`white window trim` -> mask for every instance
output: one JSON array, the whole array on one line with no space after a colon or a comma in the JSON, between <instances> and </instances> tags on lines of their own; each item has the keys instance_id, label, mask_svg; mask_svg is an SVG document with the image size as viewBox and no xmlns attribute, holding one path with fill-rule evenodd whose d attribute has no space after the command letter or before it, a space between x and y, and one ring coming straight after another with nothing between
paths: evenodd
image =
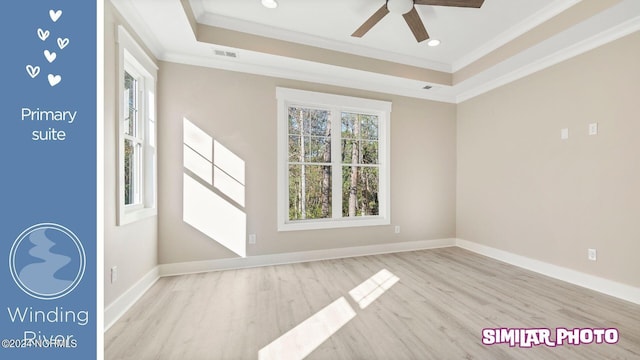
<instances>
[{"instance_id":1,"label":"white window trim","mask_svg":"<svg viewBox=\"0 0 640 360\"><path fill-rule=\"evenodd\" d=\"M117 194L117 221L119 226L135 222L153 216L157 215L157 162L156 157L157 151L155 142L157 138L157 122L155 105L156 85L158 68L153 61L143 50L123 26L118 25L116 32L116 41L118 45L118 79L117 83L118 103L118 116L117 139L118 143ZM145 141L143 146L142 161L143 172L142 177L142 204L125 205L124 162L125 157L124 152L124 78L125 66L134 68L136 73L144 77L143 88L144 94L139 98L143 103L141 107L140 117L143 121L142 129ZM148 94L154 97L154 102L150 103ZM152 122L156 124L152 127L147 125Z\"/></svg>"},{"instance_id":2,"label":"white window trim","mask_svg":"<svg viewBox=\"0 0 640 360\"><path fill-rule=\"evenodd\" d=\"M289 231L323 229L365 226L390 225L390 124L391 102L307 91L278 87L276 88L277 108L277 210L278 231ZM379 171L380 183L378 196L379 202L379 215L375 216L351 217L290 221L288 217L289 211L288 186L288 168L286 159L288 158L288 105L299 105L335 109L358 111L377 114L379 118L379 132L380 136L379 149ZM341 183L340 174L334 173L332 183ZM335 193L332 202L338 201L342 203L342 199L336 199ZM333 146L340 146L334 142Z\"/></svg>"}]
</instances>

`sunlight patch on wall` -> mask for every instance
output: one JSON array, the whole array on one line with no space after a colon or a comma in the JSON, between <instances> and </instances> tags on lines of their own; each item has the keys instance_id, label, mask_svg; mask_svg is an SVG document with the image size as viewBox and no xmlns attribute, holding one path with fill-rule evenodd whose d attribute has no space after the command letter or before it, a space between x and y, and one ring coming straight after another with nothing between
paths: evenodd
<instances>
[{"instance_id":1,"label":"sunlight patch on wall","mask_svg":"<svg viewBox=\"0 0 640 360\"><path fill-rule=\"evenodd\" d=\"M212 177L213 147L213 141L212 137L188 120L184 118L183 125L183 166L188 169L207 183L212 185L213 181Z\"/></svg>"},{"instance_id":2,"label":"sunlight patch on wall","mask_svg":"<svg viewBox=\"0 0 640 360\"><path fill-rule=\"evenodd\" d=\"M232 251L238 255L244 257L246 256L246 214L242 211L208 188L187 174L183 175L183 220L209 237Z\"/></svg>"},{"instance_id":3,"label":"sunlight patch on wall","mask_svg":"<svg viewBox=\"0 0 640 360\"><path fill-rule=\"evenodd\" d=\"M245 203L245 162L240 158L217 141L214 140L214 187L218 189L240 205L244 207Z\"/></svg>"},{"instance_id":4,"label":"sunlight patch on wall","mask_svg":"<svg viewBox=\"0 0 640 360\"><path fill-rule=\"evenodd\" d=\"M246 257L246 215L243 210L245 201L245 162L188 119L183 118L183 163L185 171L183 175L183 220L213 240L221 244L242 257Z\"/></svg>"}]
</instances>

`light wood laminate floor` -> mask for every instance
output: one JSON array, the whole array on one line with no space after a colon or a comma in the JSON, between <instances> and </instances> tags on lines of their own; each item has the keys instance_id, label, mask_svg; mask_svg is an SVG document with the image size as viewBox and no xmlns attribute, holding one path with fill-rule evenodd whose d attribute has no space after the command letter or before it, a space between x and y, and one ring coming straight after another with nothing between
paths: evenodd
<instances>
[{"instance_id":1,"label":"light wood laminate floor","mask_svg":"<svg viewBox=\"0 0 640 360\"><path fill-rule=\"evenodd\" d=\"M298 358L307 354L309 359L640 359L640 306L540 275L457 248L429 250L179 276L162 278L105 334L105 360L133 359L137 360L160 359L192 360L209 359L245 359ZM482 344L482 328L531 328L618 328L619 343L522 348L505 344L486 346Z\"/></svg>"}]
</instances>

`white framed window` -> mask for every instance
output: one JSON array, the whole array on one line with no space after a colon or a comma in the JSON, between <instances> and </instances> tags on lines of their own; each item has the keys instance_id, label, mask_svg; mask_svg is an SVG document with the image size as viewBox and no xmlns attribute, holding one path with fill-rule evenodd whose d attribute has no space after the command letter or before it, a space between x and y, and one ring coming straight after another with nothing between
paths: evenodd
<instances>
[{"instance_id":1,"label":"white framed window","mask_svg":"<svg viewBox=\"0 0 640 360\"><path fill-rule=\"evenodd\" d=\"M390 221L390 120L391 102L283 88L277 88L278 114L278 230L283 231L362 226L389 225Z\"/></svg>"},{"instance_id":2,"label":"white framed window","mask_svg":"<svg viewBox=\"0 0 640 360\"><path fill-rule=\"evenodd\" d=\"M126 30L121 26L117 27L117 40L119 49L118 70L118 172L118 196L118 225L124 225L157 214L156 201L156 133L155 100L157 68L153 61L149 58Z\"/></svg>"}]
</instances>

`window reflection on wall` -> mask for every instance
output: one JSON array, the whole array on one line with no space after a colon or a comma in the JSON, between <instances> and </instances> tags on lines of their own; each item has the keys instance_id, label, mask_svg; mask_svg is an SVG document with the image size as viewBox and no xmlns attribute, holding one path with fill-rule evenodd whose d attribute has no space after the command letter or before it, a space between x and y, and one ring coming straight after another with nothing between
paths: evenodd
<instances>
[{"instance_id":1,"label":"window reflection on wall","mask_svg":"<svg viewBox=\"0 0 640 360\"><path fill-rule=\"evenodd\" d=\"M184 167L183 182L183 221L192 226L210 238L242 257L246 257L246 215L244 211L245 201L245 162L238 156L192 122L184 117L183 122L183 163Z\"/></svg>"}]
</instances>

